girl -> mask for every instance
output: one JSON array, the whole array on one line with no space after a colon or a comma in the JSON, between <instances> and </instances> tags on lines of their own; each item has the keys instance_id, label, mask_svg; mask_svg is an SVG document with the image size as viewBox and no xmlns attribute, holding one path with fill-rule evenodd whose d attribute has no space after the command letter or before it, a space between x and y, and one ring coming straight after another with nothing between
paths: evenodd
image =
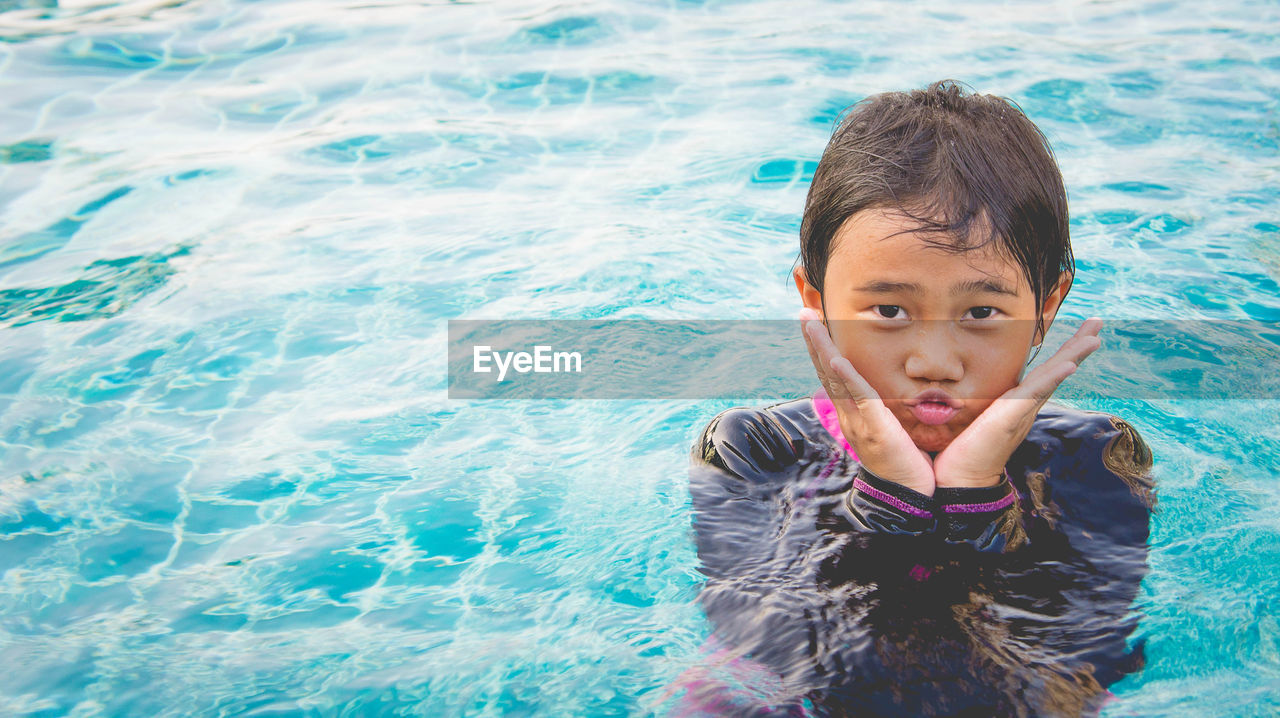
<instances>
[{"instance_id":1,"label":"girl","mask_svg":"<svg viewBox=\"0 0 1280 718\"><path fill-rule=\"evenodd\" d=\"M1011 103L942 82L921 91L874 95L841 120L814 174L801 227L801 264L793 274L801 297L803 330L822 388L811 397L759 409L735 408L712 419L695 447L691 482L696 540L706 583L700 594L720 660L686 681L683 714L904 716L1096 715L1112 683L1143 665L1142 645L1127 646L1137 620L1129 609L1145 571L1149 519L1154 500L1150 452L1133 427L1117 417L1047 404L1050 395L1099 344L1100 319L1088 319L1048 362L1026 373L1074 278L1062 178L1043 134Z\"/></svg>"}]
</instances>

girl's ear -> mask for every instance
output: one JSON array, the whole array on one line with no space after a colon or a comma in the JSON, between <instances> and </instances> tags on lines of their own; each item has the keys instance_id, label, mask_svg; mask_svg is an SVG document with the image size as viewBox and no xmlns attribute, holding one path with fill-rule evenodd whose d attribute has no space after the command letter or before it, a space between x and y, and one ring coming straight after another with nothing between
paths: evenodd
<instances>
[{"instance_id":1,"label":"girl's ear","mask_svg":"<svg viewBox=\"0 0 1280 718\"><path fill-rule=\"evenodd\" d=\"M1073 279L1073 273L1064 270L1060 275L1056 285L1048 292L1040 313L1040 326L1037 331L1033 344L1038 345L1042 343L1047 332L1052 324L1063 301L1069 292Z\"/></svg>"},{"instance_id":2,"label":"girl's ear","mask_svg":"<svg viewBox=\"0 0 1280 718\"><path fill-rule=\"evenodd\" d=\"M807 276L803 267L797 266L793 271L793 278L802 300L803 305L808 308L812 309L818 313L820 319L826 321L823 315L822 294L808 282Z\"/></svg>"}]
</instances>

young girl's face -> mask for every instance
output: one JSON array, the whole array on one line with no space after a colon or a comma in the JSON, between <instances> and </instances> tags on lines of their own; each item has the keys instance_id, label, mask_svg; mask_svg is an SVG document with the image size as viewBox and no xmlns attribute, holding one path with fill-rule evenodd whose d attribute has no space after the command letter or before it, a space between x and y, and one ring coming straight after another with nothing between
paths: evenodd
<instances>
[{"instance_id":1,"label":"young girl's face","mask_svg":"<svg viewBox=\"0 0 1280 718\"><path fill-rule=\"evenodd\" d=\"M877 392L921 450L940 452L1000 395L1020 382L1032 345L1039 342L1034 320L1043 316L1046 331L1071 283L1070 273L1063 273L1040 308L1019 264L998 254L994 246L958 253L928 245L916 231L918 223L889 210L865 210L847 220L833 240L821 294L804 280L803 270L797 270L796 282L806 306L824 315L835 345ZM927 390L939 390L946 395L920 397Z\"/></svg>"}]
</instances>

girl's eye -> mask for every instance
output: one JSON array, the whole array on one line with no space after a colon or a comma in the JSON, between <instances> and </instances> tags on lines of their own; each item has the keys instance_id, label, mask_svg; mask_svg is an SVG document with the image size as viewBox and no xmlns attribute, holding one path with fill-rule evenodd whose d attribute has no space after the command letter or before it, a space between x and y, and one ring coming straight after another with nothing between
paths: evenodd
<instances>
[{"instance_id":1,"label":"girl's eye","mask_svg":"<svg viewBox=\"0 0 1280 718\"><path fill-rule=\"evenodd\" d=\"M901 311L901 307L894 305L876 305L874 308L881 317L889 319L900 318Z\"/></svg>"},{"instance_id":2,"label":"girl's eye","mask_svg":"<svg viewBox=\"0 0 1280 718\"><path fill-rule=\"evenodd\" d=\"M986 306L972 307L970 311L974 319L985 319L989 318L997 311L994 307Z\"/></svg>"}]
</instances>

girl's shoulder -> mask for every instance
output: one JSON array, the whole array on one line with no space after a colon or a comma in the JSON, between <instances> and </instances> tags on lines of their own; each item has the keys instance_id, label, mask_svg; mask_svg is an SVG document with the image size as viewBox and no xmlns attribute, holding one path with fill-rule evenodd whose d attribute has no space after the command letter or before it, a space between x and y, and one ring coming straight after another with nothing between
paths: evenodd
<instances>
[{"instance_id":1,"label":"girl's shoulder","mask_svg":"<svg viewBox=\"0 0 1280 718\"><path fill-rule=\"evenodd\" d=\"M1108 434L1121 432L1133 437L1137 437L1137 431L1131 424L1122 418L1106 412L1078 409L1050 402L1044 405L1037 415L1036 427L1062 436L1081 437L1091 434Z\"/></svg>"},{"instance_id":2,"label":"girl's shoulder","mask_svg":"<svg viewBox=\"0 0 1280 718\"><path fill-rule=\"evenodd\" d=\"M737 407L725 410L715 416L702 431L693 448L694 460L740 476L779 472L798 462L804 454L817 420L810 398L803 398L762 407Z\"/></svg>"},{"instance_id":3,"label":"girl's shoulder","mask_svg":"<svg viewBox=\"0 0 1280 718\"><path fill-rule=\"evenodd\" d=\"M1028 469L1037 470L1036 463L1041 464L1040 470L1060 478L1125 488L1149 507L1155 504L1155 488L1152 451L1136 428L1125 419L1106 412L1083 410L1050 403L1042 408L1022 448L1027 451L1022 457Z\"/></svg>"},{"instance_id":4,"label":"girl's shoulder","mask_svg":"<svg viewBox=\"0 0 1280 718\"><path fill-rule=\"evenodd\" d=\"M1151 450L1134 426L1122 418L1106 412L1076 409L1048 402L1039 412L1030 435L1056 439L1057 443L1078 444L1103 447L1110 462L1116 463L1117 467L1133 471L1143 471L1151 469L1152 459Z\"/></svg>"}]
</instances>

